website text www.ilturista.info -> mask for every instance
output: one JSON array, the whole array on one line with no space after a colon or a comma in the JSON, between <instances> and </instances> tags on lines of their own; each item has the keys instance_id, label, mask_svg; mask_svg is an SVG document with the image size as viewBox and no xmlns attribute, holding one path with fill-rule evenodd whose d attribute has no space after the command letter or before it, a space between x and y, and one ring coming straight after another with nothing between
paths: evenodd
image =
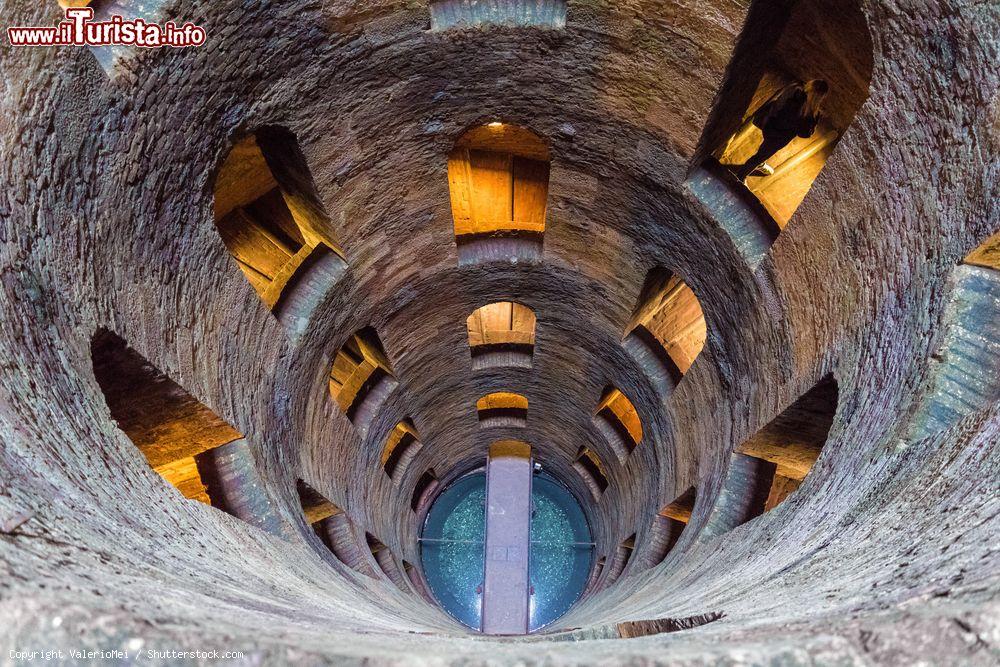
<instances>
[{"instance_id":1,"label":"website text www.ilturista.info","mask_svg":"<svg viewBox=\"0 0 1000 667\"><path fill-rule=\"evenodd\" d=\"M44 27L30 26L7 27L8 38L12 46L132 46L145 48L201 46L206 41L206 32L203 28L188 22L178 27L173 21L162 25L148 22L140 18L128 19L116 15L100 21L94 21L94 11L91 7L79 8L66 8L65 19L55 26Z\"/></svg>"}]
</instances>

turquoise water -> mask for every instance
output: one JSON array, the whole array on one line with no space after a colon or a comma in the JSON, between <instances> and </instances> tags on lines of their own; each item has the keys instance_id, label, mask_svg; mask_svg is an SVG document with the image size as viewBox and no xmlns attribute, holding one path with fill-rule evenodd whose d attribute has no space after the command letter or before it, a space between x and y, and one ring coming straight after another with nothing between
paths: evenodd
<instances>
[{"instance_id":1,"label":"turquoise water","mask_svg":"<svg viewBox=\"0 0 1000 667\"><path fill-rule=\"evenodd\" d=\"M558 619L571 607L582 591L589 575L593 550L590 531L581 507L567 489L548 475L536 474L532 486L533 512L531 522L531 549L529 565L529 574L534 593L531 599L529 629L536 630Z\"/></svg>"},{"instance_id":2,"label":"turquoise water","mask_svg":"<svg viewBox=\"0 0 1000 667\"><path fill-rule=\"evenodd\" d=\"M481 595L476 591L482 582L484 563L485 513L485 475L470 475L456 481L440 494L429 511L422 534L421 557L425 578L441 606L450 614L467 626L477 629L481 626ZM446 540L439 543L431 540Z\"/></svg>"},{"instance_id":3,"label":"turquoise water","mask_svg":"<svg viewBox=\"0 0 1000 667\"><path fill-rule=\"evenodd\" d=\"M457 480L440 494L429 511L421 538L421 555L424 574L436 598L446 611L465 625L478 630L481 626L481 591L484 563L486 474L477 472ZM537 630L562 616L574 603L584 588L591 568L592 552L590 531L582 509L567 488L545 473L534 475L532 487L531 547L529 565L529 576L533 592L530 599L530 630Z\"/></svg>"}]
</instances>

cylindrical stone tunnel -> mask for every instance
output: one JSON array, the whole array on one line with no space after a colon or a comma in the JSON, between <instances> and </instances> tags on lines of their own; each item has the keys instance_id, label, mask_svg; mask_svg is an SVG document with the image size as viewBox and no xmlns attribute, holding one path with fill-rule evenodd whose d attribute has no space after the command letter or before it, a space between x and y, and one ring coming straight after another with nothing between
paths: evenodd
<instances>
[{"instance_id":1,"label":"cylindrical stone tunnel","mask_svg":"<svg viewBox=\"0 0 1000 667\"><path fill-rule=\"evenodd\" d=\"M173 664L216 652L239 664L998 664L1000 656L1000 318L1000 5L969 0L705 0L368 0L91 0L0 0L4 28L0 106L0 648L13 664L56 650L66 662L120 660L123 654ZM200 46L18 45L19 27L56 26L80 9L89 23L196 26L205 32Z\"/></svg>"}]
</instances>

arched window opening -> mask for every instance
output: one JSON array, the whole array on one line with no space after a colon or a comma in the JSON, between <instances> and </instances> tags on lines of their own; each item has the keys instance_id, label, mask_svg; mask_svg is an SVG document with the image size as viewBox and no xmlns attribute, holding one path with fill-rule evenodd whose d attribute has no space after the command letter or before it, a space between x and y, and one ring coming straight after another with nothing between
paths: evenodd
<instances>
[{"instance_id":1,"label":"arched window opening","mask_svg":"<svg viewBox=\"0 0 1000 667\"><path fill-rule=\"evenodd\" d=\"M406 470L421 448L418 434L411 420L407 418L397 424L388 437L381 456L381 464L386 474L398 485Z\"/></svg>"},{"instance_id":2,"label":"arched window opening","mask_svg":"<svg viewBox=\"0 0 1000 667\"><path fill-rule=\"evenodd\" d=\"M497 302L479 308L470 315L467 321L467 326L472 357L473 370L480 370L485 368L505 366L531 368L535 337L536 319L533 310L520 304L511 302Z\"/></svg>"},{"instance_id":3,"label":"arched window opening","mask_svg":"<svg viewBox=\"0 0 1000 667\"><path fill-rule=\"evenodd\" d=\"M420 514L427 506L431 498L440 484L433 469L432 468L425 471L418 480L415 486L411 499L411 508L414 513Z\"/></svg>"},{"instance_id":4,"label":"arched window opening","mask_svg":"<svg viewBox=\"0 0 1000 667\"><path fill-rule=\"evenodd\" d=\"M619 638L625 639L643 637L686 630L719 620L726 615L722 612L709 612L704 614L680 618L665 618L636 621L629 621L615 624Z\"/></svg>"},{"instance_id":5,"label":"arched window opening","mask_svg":"<svg viewBox=\"0 0 1000 667\"><path fill-rule=\"evenodd\" d=\"M600 556L597 560L592 571L585 590L585 593L591 593L600 590L601 577L604 571L606 564L606 556Z\"/></svg>"},{"instance_id":6,"label":"arched window opening","mask_svg":"<svg viewBox=\"0 0 1000 667\"><path fill-rule=\"evenodd\" d=\"M654 519L650 537L650 545L648 553L648 566L652 567L661 563L673 549L690 520L696 500L697 494L695 487L690 487L673 501L661 509Z\"/></svg>"},{"instance_id":7,"label":"arched window opening","mask_svg":"<svg viewBox=\"0 0 1000 667\"><path fill-rule=\"evenodd\" d=\"M448 169L454 225L460 265L491 261L530 260L540 258L545 225L546 204L548 193L550 152L544 142L530 131L513 125L498 123L491 123L469 131L458 142L448 158Z\"/></svg>"},{"instance_id":8,"label":"arched window opening","mask_svg":"<svg viewBox=\"0 0 1000 667\"><path fill-rule=\"evenodd\" d=\"M430 5L431 15L431 29L436 31L456 27L465 27L492 24L515 26L545 26L564 29L566 21L566 0L506 0L502 2L468 2L468 0L433 0Z\"/></svg>"},{"instance_id":9,"label":"arched window opening","mask_svg":"<svg viewBox=\"0 0 1000 667\"><path fill-rule=\"evenodd\" d=\"M740 446L732 456L723 488L705 530L708 537L726 532L776 507L800 486L818 458L826 441L836 413L838 394L837 384L832 375L826 377Z\"/></svg>"},{"instance_id":10,"label":"arched window opening","mask_svg":"<svg viewBox=\"0 0 1000 667\"><path fill-rule=\"evenodd\" d=\"M341 563L368 576L374 576L373 570L368 566L359 548L356 535L349 519L342 510L301 479L297 479L296 487L305 520L325 545Z\"/></svg>"},{"instance_id":11,"label":"arched window opening","mask_svg":"<svg viewBox=\"0 0 1000 667\"><path fill-rule=\"evenodd\" d=\"M798 0L789 7L754 0L698 151L708 157L690 179L696 195L715 211L719 220L755 216L768 237L751 252L756 262L779 231L785 227L868 96L873 67L873 48L865 19L857 0ZM726 197L726 190L738 197Z\"/></svg>"},{"instance_id":12,"label":"arched window opening","mask_svg":"<svg viewBox=\"0 0 1000 667\"><path fill-rule=\"evenodd\" d=\"M644 371L659 394L664 397L670 394L701 352L707 336L707 326L698 298L680 277L661 267L655 267L648 272L632 317L627 327L623 345L637 363Z\"/></svg>"},{"instance_id":13,"label":"arched window opening","mask_svg":"<svg viewBox=\"0 0 1000 667\"><path fill-rule=\"evenodd\" d=\"M608 567L603 586L607 587L613 584L619 579L626 569L634 551L635 543L635 533L624 540L621 543L616 550L611 563Z\"/></svg>"},{"instance_id":14,"label":"arched window opening","mask_svg":"<svg viewBox=\"0 0 1000 667\"><path fill-rule=\"evenodd\" d=\"M321 522L330 517L341 512L339 508L302 480L298 478L296 487L305 520L309 525L314 527Z\"/></svg>"},{"instance_id":15,"label":"arched window opening","mask_svg":"<svg viewBox=\"0 0 1000 667\"><path fill-rule=\"evenodd\" d=\"M953 271L949 299L943 319L943 330L935 351L930 357L927 383L907 433L907 440L913 442L947 429L974 412L985 409L1000 401L1000 232L985 241L966 257Z\"/></svg>"},{"instance_id":16,"label":"arched window opening","mask_svg":"<svg viewBox=\"0 0 1000 667\"><path fill-rule=\"evenodd\" d=\"M619 390L612 386L608 386L604 390L593 421L621 462L624 461L636 446L642 441L643 431L640 418L631 401Z\"/></svg>"},{"instance_id":17,"label":"arched window opening","mask_svg":"<svg viewBox=\"0 0 1000 667\"><path fill-rule=\"evenodd\" d=\"M365 433L375 415L398 384L378 336L374 329L368 327L352 335L336 354L330 375L329 386L331 395L343 411L361 432Z\"/></svg>"},{"instance_id":18,"label":"arched window opening","mask_svg":"<svg viewBox=\"0 0 1000 667\"><path fill-rule=\"evenodd\" d=\"M211 505L259 527L281 534L281 523L270 509L271 504L257 476L252 454L242 434L151 364L116 335L102 328L92 339L91 349L94 373L113 419L138 449L152 469L187 498Z\"/></svg>"},{"instance_id":19,"label":"arched window opening","mask_svg":"<svg viewBox=\"0 0 1000 667\"><path fill-rule=\"evenodd\" d=\"M266 127L236 143L222 164L215 183L214 215L217 228L225 245L250 283L269 309L281 308L280 301L299 286L302 275L316 266L331 274L329 279L336 279L346 266L332 231L332 224L320 200L308 166L293 133L281 128Z\"/></svg>"},{"instance_id":20,"label":"arched window opening","mask_svg":"<svg viewBox=\"0 0 1000 667\"><path fill-rule=\"evenodd\" d=\"M608 479L602 462L597 454L587 447L581 447L578 452L573 464L574 469L580 474L595 499L599 499L601 495L608 487Z\"/></svg>"},{"instance_id":21,"label":"arched window opening","mask_svg":"<svg viewBox=\"0 0 1000 667\"><path fill-rule=\"evenodd\" d=\"M1000 232L997 233L988 238L968 255L967 255L962 264L967 265L974 266L995 271L1000 271Z\"/></svg>"},{"instance_id":22,"label":"arched window opening","mask_svg":"<svg viewBox=\"0 0 1000 667\"><path fill-rule=\"evenodd\" d=\"M503 427L523 427L527 426L528 400L525 396L508 392L496 392L484 396L478 400L476 405L480 426L484 428Z\"/></svg>"},{"instance_id":23,"label":"arched window opening","mask_svg":"<svg viewBox=\"0 0 1000 667\"><path fill-rule=\"evenodd\" d=\"M201 472L208 466L205 460L200 469L196 458L219 447L241 439L243 435L157 369L116 335L102 329L92 340L92 358L95 376L103 392L112 417L143 455L151 468L188 498L213 505Z\"/></svg>"},{"instance_id":24,"label":"arched window opening","mask_svg":"<svg viewBox=\"0 0 1000 667\"><path fill-rule=\"evenodd\" d=\"M375 577L375 571L371 566L361 545L354 524L345 512L339 511L312 525L323 542L337 558L341 562L348 567L366 576Z\"/></svg>"},{"instance_id":25,"label":"arched window opening","mask_svg":"<svg viewBox=\"0 0 1000 667\"><path fill-rule=\"evenodd\" d=\"M411 592L407 585L405 576L390 548L370 533L366 533L366 541L371 553L383 574L388 579L404 592L409 593Z\"/></svg>"},{"instance_id":26,"label":"arched window opening","mask_svg":"<svg viewBox=\"0 0 1000 667\"><path fill-rule=\"evenodd\" d=\"M416 591L428 602L437 606L437 602L430 589L420 570L411 563L404 559L402 562L404 571L409 581L412 588Z\"/></svg>"}]
</instances>

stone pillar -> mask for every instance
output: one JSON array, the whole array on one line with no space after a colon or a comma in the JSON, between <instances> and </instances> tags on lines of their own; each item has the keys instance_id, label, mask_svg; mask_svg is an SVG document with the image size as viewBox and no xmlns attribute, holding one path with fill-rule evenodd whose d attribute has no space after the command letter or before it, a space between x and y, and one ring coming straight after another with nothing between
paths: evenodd
<instances>
[{"instance_id":1,"label":"stone pillar","mask_svg":"<svg viewBox=\"0 0 1000 667\"><path fill-rule=\"evenodd\" d=\"M482 611L482 631L487 634L504 635L527 634L529 619L529 564L532 468L531 447L523 442L504 441L491 444L487 466L486 556L485 562Z\"/></svg>"}]
</instances>

